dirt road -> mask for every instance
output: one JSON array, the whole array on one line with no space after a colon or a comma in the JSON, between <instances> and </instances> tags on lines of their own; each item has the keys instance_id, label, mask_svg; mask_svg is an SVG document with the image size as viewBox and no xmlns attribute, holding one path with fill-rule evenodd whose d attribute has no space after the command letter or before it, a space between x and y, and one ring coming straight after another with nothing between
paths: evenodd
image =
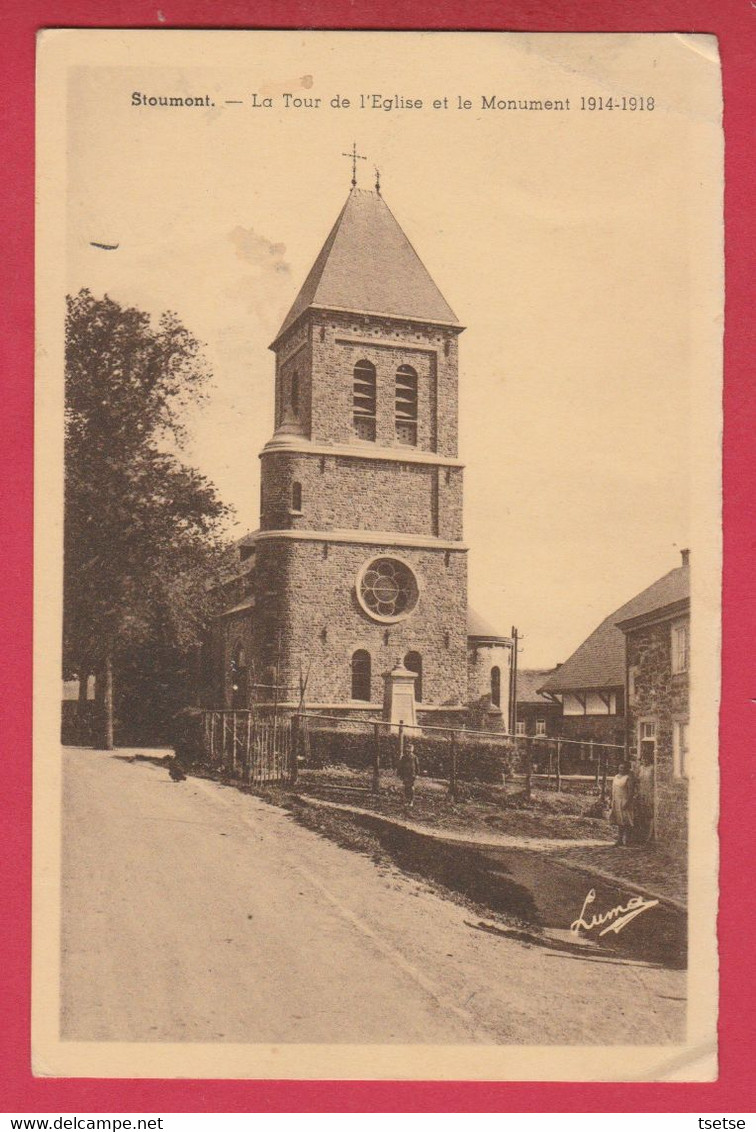
<instances>
[{"instance_id":1,"label":"dirt road","mask_svg":"<svg viewBox=\"0 0 756 1132\"><path fill-rule=\"evenodd\" d=\"M561 954L476 929L477 917L420 882L343 848L296 824L288 813L229 787L193 778L173 783L164 767L117 752L68 749L64 754L62 1037L74 1040L267 1042L655 1044L681 1040L684 1021L685 974L628 961Z\"/></svg>"}]
</instances>

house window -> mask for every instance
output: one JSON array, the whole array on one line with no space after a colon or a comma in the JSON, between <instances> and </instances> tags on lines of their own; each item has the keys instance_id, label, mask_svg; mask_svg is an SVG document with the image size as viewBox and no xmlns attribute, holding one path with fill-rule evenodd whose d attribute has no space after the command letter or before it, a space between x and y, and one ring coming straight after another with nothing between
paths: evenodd
<instances>
[{"instance_id":1,"label":"house window","mask_svg":"<svg viewBox=\"0 0 756 1132\"><path fill-rule=\"evenodd\" d=\"M518 736L526 736L526 724L524 720L517 720L516 725L515 734Z\"/></svg>"},{"instance_id":2,"label":"house window","mask_svg":"<svg viewBox=\"0 0 756 1132\"><path fill-rule=\"evenodd\" d=\"M292 484L291 506L293 511L301 512L302 508L302 486L300 482L294 481Z\"/></svg>"},{"instance_id":3,"label":"house window","mask_svg":"<svg viewBox=\"0 0 756 1132\"><path fill-rule=\"evenodd\" d=\"M542 718L536 718L535 735L537 736L546 736L546 720Z\"/></svg>"},{"instance_id":4,"label":"house window","mask_svg":"<svg viewBox=\"0 0 756 1132\"><path fill-rule=\"evenodd\" d=\"M292 411L296 417L299 413L299 375L296 371L291 374L290 391L290 402Z\"/></svg>"},{"instance_id":5,"label":"house window","mask_svg":"<svg viewBox=\"0 0 756 1132\"><path fill-rule=\"evenodd\" d=\"M672 626L672 670L673 674L680 674L688 671L689 665L689 627L688 623L683 623Z\"/></svg>"},{"instance_id":6,"label":"house window","mask_svg":"<svg viewBox=\"0 0 756 1132\"><path fill-rule=\"evenodd\" d=\"M418 387L417 374L413 367L401 364L396 373L395 417L396 438L400 444L417 445Z\"/></svg>"},{"instance_id":7,"label":"house window","mask_svg":"<svg viewBox=\"0 0 756 1132\"><path fill-rule=\"evenodd\" d=\"M415 688L415 699L417 703L421 703L423 698L422 675L422 660L421 656L418 652L412 651L405 656L404 663L405 667L410 671L416 673Z\"/></svg>"},{"instance_id":8,"label":"house window","mask_svg":"<svg viewBox=\"0 0 756 1132\"><path fill-rule=\"evenodd\" d=\"M353 426L355 435L361 440L374 441L376 437L376 370L374 365L366 360L361 360L355 365L353 373Z\"/></svg>"},{"instance_id":9,"label":"house window","mask_svg":"<svg viewBox=\"0 0 756 1132\"><path fill-rule=\"evenodd\" d=\"M640 760L645 763L651 763L655 762L656 750L656 735L657 733L655 721L640 721L638 727L638 740Z\"/></svg>"},{"instance_id":10,"label":"house window","mask_svg":"<svg viewBox=\"0 0 756 1132\"><path fill-rule=\"evenodd\" d=\"M371 661L370 654L365 650L360 649L353 654L351 662L351 699L369 702L371 698Z\"/></svg>"},{"instance_id":11,"label":"house window","mask_svg":"<svg viewBox=\"0 0 756 1132\"><path fill-rule=\"evenodd\" d=\"M490 676L491 696L491 706L498 708L501 706L501 671L498 666L494 666L491 670Z\"/></svg>"},{"instance_id":12,"label":"house window","mask_svg":"<svg viewBox=\"0 0 756 1132\"><path fill-rule=\"evenodd\" d=\"M689 725L688 721L677 720L673 722L673 773L675 778L686 778L688 774L688 731Z\"/></svg>"}]
</instances>

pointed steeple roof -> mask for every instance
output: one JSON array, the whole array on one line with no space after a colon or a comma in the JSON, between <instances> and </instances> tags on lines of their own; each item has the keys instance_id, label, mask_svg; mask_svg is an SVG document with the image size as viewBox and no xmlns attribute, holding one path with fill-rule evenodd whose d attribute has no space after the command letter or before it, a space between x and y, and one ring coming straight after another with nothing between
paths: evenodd
<instances>
[{"instance_id":1,"label":"pointed steeple roof","mask_svg":"<svg viewBox=\"0 0 756 1132\"><path fill-rule=\"evenodd\" d=\"M277 339L310 307L344 310L459 326L458 320L438 289L409 241L379 193L353 188L343 208L280 329Z\"/></svg>"}]
</instances>

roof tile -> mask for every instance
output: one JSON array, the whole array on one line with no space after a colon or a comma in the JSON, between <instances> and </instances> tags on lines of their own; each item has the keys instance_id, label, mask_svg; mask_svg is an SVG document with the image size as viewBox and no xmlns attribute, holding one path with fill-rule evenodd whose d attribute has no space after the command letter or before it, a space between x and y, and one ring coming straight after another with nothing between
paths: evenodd
<instances>
[{"instance_id":1,"label":"roof tile","mask_svg":"<svg viewBox=\"0 0 756 1132\"><path fill-rule=\"evenodd\" d=\"M518 669L517 676L517 703L550 703L548 699L539 693L538 690L546 680L556 669L542 669L536 670Z\"/></svg>"}]
</instances>

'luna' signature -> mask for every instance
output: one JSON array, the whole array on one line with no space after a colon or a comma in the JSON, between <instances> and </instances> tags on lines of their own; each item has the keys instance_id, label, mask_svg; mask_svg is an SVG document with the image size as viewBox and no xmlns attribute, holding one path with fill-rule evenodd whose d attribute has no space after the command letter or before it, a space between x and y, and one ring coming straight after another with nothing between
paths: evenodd
<instances>
[{"instance_id":1,"label":"'luna' signature","mask_svg":"<svg viewBox=\"0 0 756 1132\"><path fill-rule=\"evenodd\" d=\"M596 927L607 925L598 933L600 937L610 932L617 934L639 914L659 904L659 900L648 900L639 895L630 899L626 905L620 905L600 915L591 914L589 922L585 919L587 907L596 899L595 889L591 889L585 898L580 915L571 925L571 930L576 933L582 929L589 931Z\"/></svg>"}]
</instances>

